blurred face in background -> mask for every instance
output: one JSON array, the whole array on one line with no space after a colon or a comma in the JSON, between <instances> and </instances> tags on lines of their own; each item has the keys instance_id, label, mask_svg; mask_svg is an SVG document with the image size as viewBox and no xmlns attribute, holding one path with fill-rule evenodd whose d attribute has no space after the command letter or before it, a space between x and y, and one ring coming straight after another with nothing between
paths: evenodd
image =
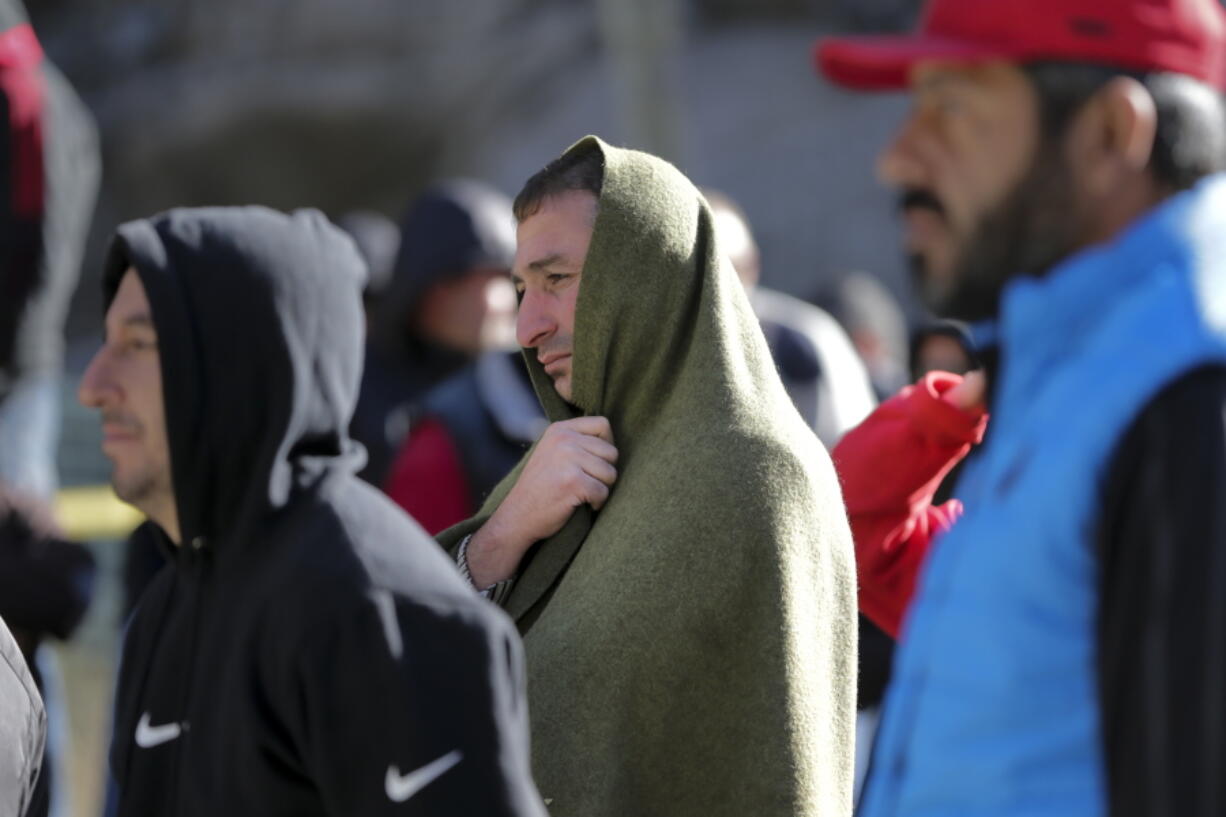
<instances>
[{"instance_id":1,"label":"blurred face in background","mask_svg":"<svg viewBox=\"0 0 1226 817\"><path fill-rule=\"evenodd\" d=\"M534 350L537 358L562 398L570 403L573 391L572 364L575 312L583 266L592 237L597 208L596 196L582 191L570 191L545 198L537 211L523 220L517 228L517 247L512 276L520 301L517 325L517 340L522 347Z\"/></svg>"},{"instance_id":2,"label":"blurred face in background","mask_svg":"<svg viewBox=\"0 0 1226 817\"><path fill-rule=\"evenodd\" d=\"M124 275L105 317L105 341L82 376L78 397L83 405L100 410L103 435L102 450L112 463L112 486L119 497L165 525L166 514L174 512L170 459L165 419L158 340L145 290L137 274L130 268Z\"/></svg>"},{"instance_id":3,"label":"blurred face in background","mask_svg":"<svg viewBox=\"0 0 1226 817\"><path fill-rule=\"evenodd\" d=\"M930 333L919 339L914 358L913 379L918 379L931 371L939 371L962 374L970 370L972 362L962 344L954 338L946 334Z\"/></svg>"},{"instance_id":4,"label":"blurred face in background","mask_svg":"<svg viewBox=\"0 0 1226 817\"><path fill-rule=\"evenodd\" d=\"M710 201L718 241L721 249L732 265L738 277L747 291L752 291L760 281L760 251L748 225L738 213L722 204L719 198L713 197Z\"/></svg>"},{"instance_id":5,"label":"blurred face in background","mask_svg":"<svg viewBox=\"0 0 1226 817\"><path fill-rule=\"evenodd\" d=\"M514 343L516 297L506 269L497 267L476 267L459 275L437 282L426 291L419 302L414 315L414 325L418 334L432 342L472 356L488 349L511 348Z\"/></svg>"},{"instance_id":6,"label":"blurred face in background","mask_svg":"<svg viewBox=\"0 0 1226 817\"><path fill-rule=\"evenodd\" d=\"M1003 62L969 65L932 61L919 64L912 74L913 109L878 161L879 177L897 189L905 227L905 245L918 289L925 303L939 316L975 320L994 316L1004 282L1018 274L1040 274L1073 249L1079 226L1074 192L1060 146L1047 144L1041 137L1039 99L1030 81L1018 66Z\"/></svg>"}]
</instances>

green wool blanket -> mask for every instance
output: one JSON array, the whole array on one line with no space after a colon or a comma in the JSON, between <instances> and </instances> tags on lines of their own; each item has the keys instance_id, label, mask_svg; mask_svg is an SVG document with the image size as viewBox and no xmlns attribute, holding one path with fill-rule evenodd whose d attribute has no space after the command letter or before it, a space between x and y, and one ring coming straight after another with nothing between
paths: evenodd
<instances>
[{"instance_id":1,"label":"green wool blanket","mask_svg":"<svg viewBox=\"0 0 1226 817\"><path fill-rule=\"evenodd\" d=\"M580 279L572 364L573 406L562 401L532 353L525 355L540 400L552 422L584 414L608 417L619 452L619 477L600 513L583 508L557 534L531 549L504 604L525 637L535 780L554 817L801 817L850 814L856 671L856 590L851 539L838 484L828 455L789 402L742 286L718 249L710 209L694 186L672 164L587 137L570 150L598 149L605 159L605 175L592 242ZM494 491L477 516L439 535L450 549L490 517L520 473L523 462Z\"/></svg>"}]
</instances>

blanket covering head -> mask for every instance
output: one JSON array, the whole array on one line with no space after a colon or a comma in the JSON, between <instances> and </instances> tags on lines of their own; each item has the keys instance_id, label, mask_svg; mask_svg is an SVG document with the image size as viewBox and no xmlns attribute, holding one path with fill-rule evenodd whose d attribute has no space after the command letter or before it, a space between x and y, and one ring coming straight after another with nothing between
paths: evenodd
<instances>
[{"instance_id":1,"label":"blanket covering head","mask_svg":"<svg viewBox=\"0 0 1226 817\"><path fill-rule=\"evenodd\" d=\"M743 288L716 245L711 213L698 191L676 168L658 158L586 137L569 150L599 150L606 167L594 233L580 282L573 345L573 406L562 401L530 349L525 360L551 422L584 414L608 417L619 452L619 478L600 513L583 508L555 535L530 550L504 603L525 634L535 778L553 816L627 815L804 817L850 813L856 658L855 578L849 529L830 458L789 402ZM493 492L477 516L439 535L450 548L489 518L519 476L523 462Z\"/></svg>"}]
</instances>

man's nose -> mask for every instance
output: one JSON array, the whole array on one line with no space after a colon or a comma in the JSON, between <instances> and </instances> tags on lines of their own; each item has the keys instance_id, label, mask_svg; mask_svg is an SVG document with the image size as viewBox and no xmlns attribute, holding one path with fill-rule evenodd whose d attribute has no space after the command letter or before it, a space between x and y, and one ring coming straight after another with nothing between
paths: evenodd
<instances>
[{"instance_id":1,"label":"man's nose","mask_svg":"<svg viewBox=\"0 0 1226 817\"><path fill-rule=\"evenodd\" d=\"M880 182L892 187L923 187L926 181L924 167L917 150L918 130L919 124L916 116L913 112L902 124L891 140L880 153L876 162L876 174Z\"/></svg>"},{"instance_id":2,"label":"man's nose","mask_svg":"<svg viewBox=\"0 0 1226 817\"><path fill-rule=\"evenodd\" d=\"M517 342L524 348L536 348L547 340L556 328L556 323L550 315L544 297L529 291L525 293L520 302L516 325Z\"/></svg>"},{"instance_id":3,"label":"man's nose","mask_svg":"<svg viewBox=\"0 0 1226 817\"><path fill-rule=\"evenodd\" d=\"M83 374L78 389L78 399L81 404L90 408L100 408L115 394L116 388L111 377L106 352L105 345L97 351Z\"/></svg>"}]
</instances>

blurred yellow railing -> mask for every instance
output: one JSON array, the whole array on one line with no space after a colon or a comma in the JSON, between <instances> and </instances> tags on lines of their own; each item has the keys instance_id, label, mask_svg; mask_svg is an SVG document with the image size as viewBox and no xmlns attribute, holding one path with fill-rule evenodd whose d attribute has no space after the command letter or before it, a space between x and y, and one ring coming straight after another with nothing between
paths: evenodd
<instances>
[{"instance_id":1,"label":"blurred yellow railing","mask_svg":"<svg viewBox=\"0 0 1226 817\"><path fill-rule=\"evenodd\" d=\"M56 496L56 509L57 517L68 538L76 541L117 540L126 538L145 518L142 513L118 499L109 485L92 485L61 489Z\"/></svg>"}]
</instances>

